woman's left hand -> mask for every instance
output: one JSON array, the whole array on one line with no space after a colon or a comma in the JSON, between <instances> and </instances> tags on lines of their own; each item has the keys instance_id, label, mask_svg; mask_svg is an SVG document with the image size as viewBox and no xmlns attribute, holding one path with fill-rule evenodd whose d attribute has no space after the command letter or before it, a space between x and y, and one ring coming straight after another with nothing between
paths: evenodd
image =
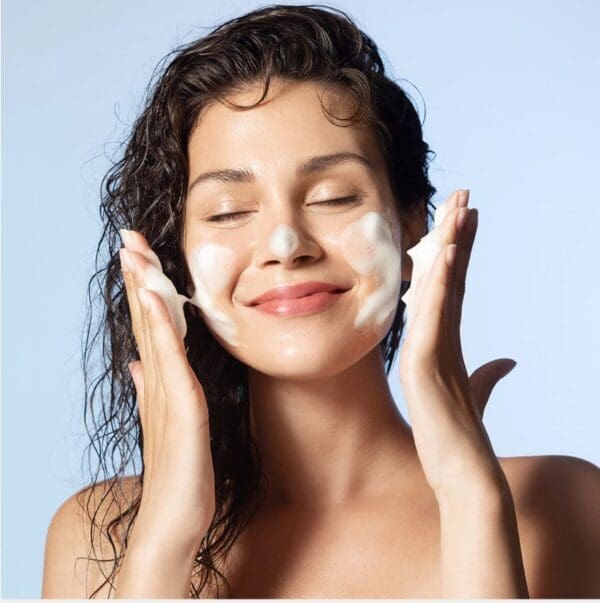
<instances>
[{"instance_id":1,"label":"woman's left hand","mask_svg":"<svg viewBox=\"0 0 600 603\"><path fill-rule=\"evenodd\" d=\"M481 419L485 405L495 384L516 365L511 359L500 359L484 364L469 377L464 363L460 339L460 325L467 270L477 227L477 210L467 208L469 191L457 191L447 199L444 218L437 231L428 234L420 249L441 249L430 266L420 266L422 277L411 283L413 306L409 315L408 333L399 358L400 377L408 407L417 452L427 480L438 497L448 491L464 491L465 487L501 485L503 474ZM413 257L423 262L425 258L417 253ZM456 256L449 260L453 250ZM413 269L413 276L420 271Z\"/></svg>"}]
</instances>

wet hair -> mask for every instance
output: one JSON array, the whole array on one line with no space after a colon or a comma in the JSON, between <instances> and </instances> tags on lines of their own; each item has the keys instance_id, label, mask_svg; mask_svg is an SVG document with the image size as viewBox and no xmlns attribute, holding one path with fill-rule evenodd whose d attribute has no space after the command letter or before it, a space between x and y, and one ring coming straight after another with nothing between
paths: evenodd
<instances>
[{"instance_id":1,"label":"wet hair","mask_svg":"<svg viewBox=\"0 0 600 603\"><path fill-rule=\"evenodd\" d=\"M342 85L356 101L354 114L340 118L325 111L332 123L343 126L369 125L375 134L383 156L394 200L402 215L421 207L426 209L426 231L433 216L428 208L435 190L428 179L429 147L423 139L420 119L407 93L384 73L384 65L375 43L343 11L322 5L270 5L225 22L200 39L173 49L159 62L146 91L143 107L134 123L123 153L102 178L100 215L104 226L95 256L95 272L88 284L88 311L82 343L85 390L84 422L90 441L86 449L92 479L90 485L79 493L91 523L92 555L96 555L95 530L109 541L112 552L110 571L102 573L111 592L141 500L141 487L130 497L124 492L125 479L134 477L143 486L143 434L128 362L138 359L118 253L121 243L118 228L133 229L143 234L160 259L165 273L181 293L193 287L182 246L184 207L189 176L187 144L200 112L213 102L225 102L239 110L249 110L266 98L272 78ZM232 593L227 577L217 569L219 563L258 508L269 484L262 472L259 452L250 435L247 367L225 350L215 339L202 319L186 305L187 334L184 342L190 364L204 390L209 410L210 441L215 477L216 513L197 553L189 595L198 599L210 582L216 584L218 597L220 579ZM392 366L403 328L404 304L399 298L393 325L379 345L387 374ZM261 98L251 106L232 105L226 97L256 83L264 85ZM118 509L104 526L106 501ZM100 305L102 316L94 320L94 305ZM136 472L136 454L141 457L141 473ZM400 296L404 294L410 283L403 281ZM133 467L133 476L126 476L127 467ZM100 505L97 494L102 478ZM114 546L119 533L121 548ZM89 595L94 598L101 586ZM99 556L86 558L100 562Z\"/></svg>"}]
</instances>

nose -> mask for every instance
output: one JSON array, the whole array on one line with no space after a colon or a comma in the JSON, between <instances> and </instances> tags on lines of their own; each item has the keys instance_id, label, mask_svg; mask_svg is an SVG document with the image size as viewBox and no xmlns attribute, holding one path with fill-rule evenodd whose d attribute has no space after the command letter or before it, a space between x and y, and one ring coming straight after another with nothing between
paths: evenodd
<instances>
[{"instance_id":1,"label":"nose","mask_svg":"<svg viewBox=\"0 0 600 603\"><path fill-rule=\"evenodd\" d=\"M288 220L274 225L270 229L261 239L261 243L255 254L256 265L260 267L272 264L280 264L287 268L291 268L306 265L317 261L323 253L321 248L315 240L296 221Z\"/></svg>"}]
</instances>

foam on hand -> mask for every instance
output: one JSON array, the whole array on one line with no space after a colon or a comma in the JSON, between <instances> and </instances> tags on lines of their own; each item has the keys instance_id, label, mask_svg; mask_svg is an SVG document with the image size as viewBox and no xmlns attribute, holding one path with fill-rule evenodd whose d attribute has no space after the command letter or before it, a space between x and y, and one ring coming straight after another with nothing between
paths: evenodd
<instances>
[{"instance_id":1,"label":"foam on hand","mask_svg":"<svg viewBox=\"0 0 600 603\"><path fill-rule=\"evenodd\" d=\"M434 217L434 224L432 230L425 235L417 244L407 251L413 262L412 275L410 286L401 299L406 305L407 323L407 329L412 320L416 309L419 305L422 294L425 281L433 266L435 259L444 246L442 238L442 225L448 210L448 202L451 196L435 210Z\"/></svg>"},{"instance_id":2,"label":"foam on hand","mask_svg":"<svg viewBox=\"0 0 600 603\"><path fill-rule=\"evenodd\" d=\"M374 279L373 289L363 299L354 318L354 329L388 329L396 311L401 282L401 268L400 241L395 241L390 225L391 215L385 216L379 212L369 211L342 231L339 242L345 258L357 274ZM164 273L159 259L152 250L147 249L143 253L150 263L144 272L143 281L146 288L157 293L165 303L178 336L184 339L187 329L183 308L186 301L202 310L204 320L213 331L233 346L240 346L237 335L238 324L215 303L227 287L233 267L234 250L211 242L197 247L192 253L190 271L195 289L194 297L190 298L178 293L174 285ZM281 260L289 257L298 249L299 239L295 231L282 223L275 228L269 239L269 250ZM418 279L420 274L425 271L428 258L436 244L436 229L409 252L414 262L413 277ZM411 304L413 286L402 299ZM436 219L443 220L441 207L436 213Z\"/></svg>"},{"instance_id":3,"label":"foam on hand","mask_svg":"<svg viewBox=\"0 0 600 603\"><path fill-rule=\"evenodd\" d=\"M183 295L178 294L174 285L170 279L162 272L162 269L153 264L145 268L144 275L144 284L145 288L158 294L166 305L169 314L172 322L179 337L183 339L187 331L187 327L183 307L188 298Z\"/></svg>"},{"instance_id":4,"label":"foam on hand","mask_svg":"<svg viewBox=\"0 0 600 603\"><path fill-rule=\"evenodd\" d=\"M226 314L219 309L213 300L226 285L233 253L231 249L210 243L199 246L193 254L190 270L195 288L195 293L192 298L178 293L173 283L164 273L159 258L150 248L141 252L150 263L145 269L142 279L145 288L158 294L161 298L165 305L178 336L183 339L188 331L183 308L186 302L193 304L201 310L206 323L212 327L214 331L232 345L239 345L236 336L237 326Z\"/></svg>"}]
</instances>

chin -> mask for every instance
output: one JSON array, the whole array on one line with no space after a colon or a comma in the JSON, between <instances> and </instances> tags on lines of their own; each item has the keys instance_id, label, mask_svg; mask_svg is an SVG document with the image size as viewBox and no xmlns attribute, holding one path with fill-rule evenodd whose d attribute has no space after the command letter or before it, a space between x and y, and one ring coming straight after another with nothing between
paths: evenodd
<instances>
[{"instance_id":1,"label":"chin","mask_svg":"<svg viewBox=\"0 0 600 603\"><path fill-rule=\"evenodd\" d=\"M340 326L320 330L318 334L300 330L289 329L281 337L271 336L264 332L261 336L245 339L255 343L244 346L230 346L223 342L228 352L252 369L275 378L305 380L328 378L345 371L358 362L380 343L387 331L355 330L351 325L344 327Z\"/></svg>"}]
</instances>

